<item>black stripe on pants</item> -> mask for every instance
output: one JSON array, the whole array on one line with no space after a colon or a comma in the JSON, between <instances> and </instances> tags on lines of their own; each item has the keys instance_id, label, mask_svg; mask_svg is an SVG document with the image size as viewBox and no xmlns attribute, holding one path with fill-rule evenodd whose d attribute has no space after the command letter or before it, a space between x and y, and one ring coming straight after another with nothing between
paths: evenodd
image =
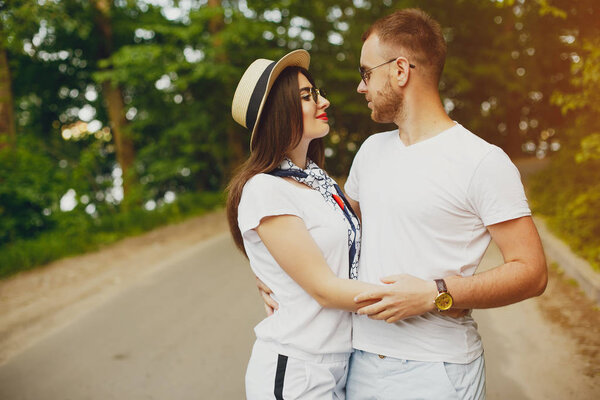
<instances>
[{"instance_id":1,"label":"black stripe on pants","mask_svg":"<svg viewBox=\"0 0 600 400\"><path fill-rule=\"evenodd\" d=\"M274 391L275 398L278 400L283 400L283 389L285 373L288 357L283 355L279 354L278 359L276 370L275 382Z\"/></svg>"}]
</instances>

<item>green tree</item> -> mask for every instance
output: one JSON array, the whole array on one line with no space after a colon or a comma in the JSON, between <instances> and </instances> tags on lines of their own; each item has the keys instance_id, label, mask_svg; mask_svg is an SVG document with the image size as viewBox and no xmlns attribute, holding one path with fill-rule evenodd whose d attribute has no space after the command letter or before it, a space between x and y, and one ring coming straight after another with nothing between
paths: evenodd
<instances>
[{"instance_id":1,"label":"green tree","mask_svg":"<svg viewBox=\"0 0 600 400\"><path fill-rule=\"evenodd\" d=\"M567 121L561 140L562 147L560 153L553 157L551 167L535 178L532 187L532 191L535 208L549 217L550 223L557 233L567 240L573 249L586 258L600 270L600 217L597 211L600 207L600 122L597 117L600 112L599 100L600 82L600 26L592 22L597 21L600 10L596 2L582 1L575 5L564 3L557 5L563 14L565 28L561 32L561 36L568 45L564 55L570 62L569 86L556 91L551 98L551 102L561 108L563 120Z\"/></svg>"},{"instance_id":2,"label":"green tree","mask_svg":"<svg viewBox=\"0 0 600 400\"><path fill-rule=\"evenodd\" d=\"M40 21L39 17L40 6L30 1L16 1L0 1L0 147L7 143L15 144L16 136L16 130L14 100L10 60L13 52L19 52L20 39L28 34L32 36ZM54 7L49 7L47 11L54 12Z\"/></svg>"},{"instance_id":3,"label":"green tree","mask_svg":"<svg viewBox=\"0 0 600 400\"><path fill-rule=\"evenodd\" d=\"M134 163L135 155L134 143L127 128L127 124L125 108L121 87L114 85L109 81L101 81L102 89L102 93L104 97L116 150L116 157L122 171L124 192L125 196L129 193L130 181L133 177L133 172L131 169ZM94 10L94 20L96 30L100 32L102 39L99 43L98 50L98 55L100 60L108 58L113 54L113 22L112 15L114 12L114 7L111 0L92 0L91 4Z\"/></svg>"},{"instance_id":4,"label":"green tree","mask_svg":"<svg viewBox=\"0 0 600 400\"><path fill-rule=\"evenodd\" d=\"M226 181L231 162L235 158L236 146L246 149L247 134L233 123L230 114L230 104L237 80L252 57L263 57L282 52L274 45L262 37L266 23L247 18L235 7L224 8L212 5L192 9L186 19L158 22L147 13L145 18L137 18L137 28L143 31L144 39L139 42L122 47L103 65L106 69L95 74L97 81L107 80L122 85L130 102L128 106L137 111L130 126L139 149L136 166L143 187L142 194L145 200L162 197L167 191L180 192L188 190L220 190Z\"/></svg>"},{"instance_id":5,"label":"green tree","mask_svg":"<svg viewBox=\"0 0 600 400\"><path fill-rule=\"evenodd\" d=\"M551 184L574 189L553 192L574 215L595 201L593 173L598 155L597 87L598 10L595 0L482 1L478 0L352 0L275 0L199 0L171 3L182 6L177 14L142 0L64 0L58 1L0 0L0 48L6 55L6 65L0 56L0 131L10 134L11 117L14 122L14 147L0 155L0 169L8 172L0 177L0 210L6 241L77 223L102 224L104 216L118 217L125 205L115 197L121 181L126 179L127 195L124 201L134 213L144 204L164 204L177 195L183 198L192 192L222 190L232 169L248 151L248 132L234 123L230 115L231 101L237 82L250 62L257 58L275 59L294 49L303 48L312 53L311 72L328 93L332 130L326 139L328 171L341 177L346 174L359 144L372 133L392 128L372 123L363 96L356 92L362 32L376 19L404 7L420 7L440 21L450 48L440 88L443 103L451 117L487 140L503 147L512 157L524 154L522 149L542 155L561 146L557 159L565 159L577 167L563 165L565 179ZM68 188L75 190L78 204L72 212L60 212L59 201ZM125 171L119 177L117 164Z\"/></svg>"},{"instance_id":6,"label":"green tree","mask_svg":"<svg viewBox=\"0 0 600 400\"><path fill-rule=\"evenodd\" d=\"M14 110L14 106L12 94L10 71L8 64L7 52L5 48L4 43L0 43L0 148L4 146L7 143L14 143L16 136ZM0 36L3 36L2 31L0 26Z\"/></svg>"},{"instance_id":7,"label":"green tree","mask_svg":"<svg viewBox=\"0 0 600 400\"><path fill-rule=\"evenodd\" d=\"M443 102L450 116L487 140L502 147L512 156L517 157L524 154L522 150L524 143L534 144L534 152L543 141L542 136L560 131L565 121L560 117L559 108L548 100L555 89L570 87L567 71L570 61L562 56L568 45L560 39L565 21L549 11L540 17L541 2L502 2L466 0L450 2L441 0L405 1L307 1L301 2L279 1L249 1L248 5L256 12L257 18L275 21L279 27L269 35L283 49L307 48L312 56L311 69L319 84L324 83L332 104L329 112L334 129L327 139L333 153L327 167L339 176L346 173L358 144L371 133L391 128L372 123L362 95L355 93L360 78L357 72L363 31L378 18L399 9L417 7L424 9L441 23L449 48L446 65L440 87ZM546 10L555 11L546 4Z\"/></svg>"}]
</instances>

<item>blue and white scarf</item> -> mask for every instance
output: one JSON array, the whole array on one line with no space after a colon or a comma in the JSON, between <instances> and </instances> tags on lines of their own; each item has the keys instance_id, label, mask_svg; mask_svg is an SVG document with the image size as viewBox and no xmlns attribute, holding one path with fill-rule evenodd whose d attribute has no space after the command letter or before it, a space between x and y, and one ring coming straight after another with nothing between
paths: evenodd
<instances>
[{"instance_id":1,"label":"blue and white scarf","mask_svg":"<svg viewBox=\"0 0 600 400\"><path fill-rule=\"evenodd\" d=\"M319 192L327 203L333 207L344 219L348 226L349 268L349 275L350 279L357 279L361 237L360 230L360 223L355 213L340 188L331 177L315 163L309 159L307 163L307 168L303 170L297 166L289 159L285 158L278 168L270 172L271 175L282 177L290 177L301 183L302 183Z\"/></svg>"}]
</instances>

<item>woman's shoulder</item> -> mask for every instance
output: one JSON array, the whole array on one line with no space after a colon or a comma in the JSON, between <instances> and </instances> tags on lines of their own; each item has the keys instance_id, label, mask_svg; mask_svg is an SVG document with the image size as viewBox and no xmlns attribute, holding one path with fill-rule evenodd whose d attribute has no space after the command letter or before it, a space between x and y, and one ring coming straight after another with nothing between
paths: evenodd
<instances>
[{"instance_id":1,"label":"woman's shoulder","mask_svg":"<svg viewBox=\"0 0 600 400\"><path fill-rule=\"evenodd\" d=\"M272 213L281 214L283 209L288 214L296 214L296 210L301 210L303 202L299 198L298 189L282 178L262 173L254 176L245 183L238 208L238 220L243 219L247 216L252 219L258 215L272 215Z\"/></svg>"},{"instance_id":2,"label":"woman's shoulder","mask_svg":"<svg viewBox=\"0 0 600 400\"><path fill-rule=\"evenodd\" d=\"M244 188L251 187L277 187L281 186L282 178L265 173L260 173L255 175L246 182Z\"/></svg>"},{"instance_id":3,"label":"woman's shoulder","mask_svg":"<svg viewBox=\"0 0 600 400\"><path fill-rule=\"evenodd\" d=\"M243 195L250 195L253 197L259 197L272 196L278 193L286 193L293 189L293 186L291 185L282 178L265 173L259 173L248 180L244 186L243 191Z\"/></svg>"}]
</instances>

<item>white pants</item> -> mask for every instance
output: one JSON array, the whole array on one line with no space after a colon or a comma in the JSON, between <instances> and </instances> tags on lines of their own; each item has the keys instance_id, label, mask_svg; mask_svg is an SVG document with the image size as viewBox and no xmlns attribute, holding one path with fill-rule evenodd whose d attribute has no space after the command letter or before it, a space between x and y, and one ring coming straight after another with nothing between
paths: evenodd
<instances>
[{"instance_id":1,"label":"white pants","mask_svg":"<svg viewBox=\"0 0 600 400\"><path fill-rule=\"evenodd\" d=\"M352 355L347 386L347 400L436 400L440 399L449 400L485 400L485 368L483 355L468 364L460 364L441 362L428 362L398 359L390 357L383 357L356 349Z\"/></svg>"},{"instance_id":2,"label":"white pants","mask_svg":"<svg viewBox=\"0 0 600 400\"><path fill-rule=\"evenodd\" d=\"M248 400L284 399L321 400L345 400L345 387L348 368L348 357L336 354L328 355L316 355L309 360L304 360L280 354L265 342L257 340L254 345L246 373L245 381L246 387L246 396Z\"/></svg>"}]
</instances>

